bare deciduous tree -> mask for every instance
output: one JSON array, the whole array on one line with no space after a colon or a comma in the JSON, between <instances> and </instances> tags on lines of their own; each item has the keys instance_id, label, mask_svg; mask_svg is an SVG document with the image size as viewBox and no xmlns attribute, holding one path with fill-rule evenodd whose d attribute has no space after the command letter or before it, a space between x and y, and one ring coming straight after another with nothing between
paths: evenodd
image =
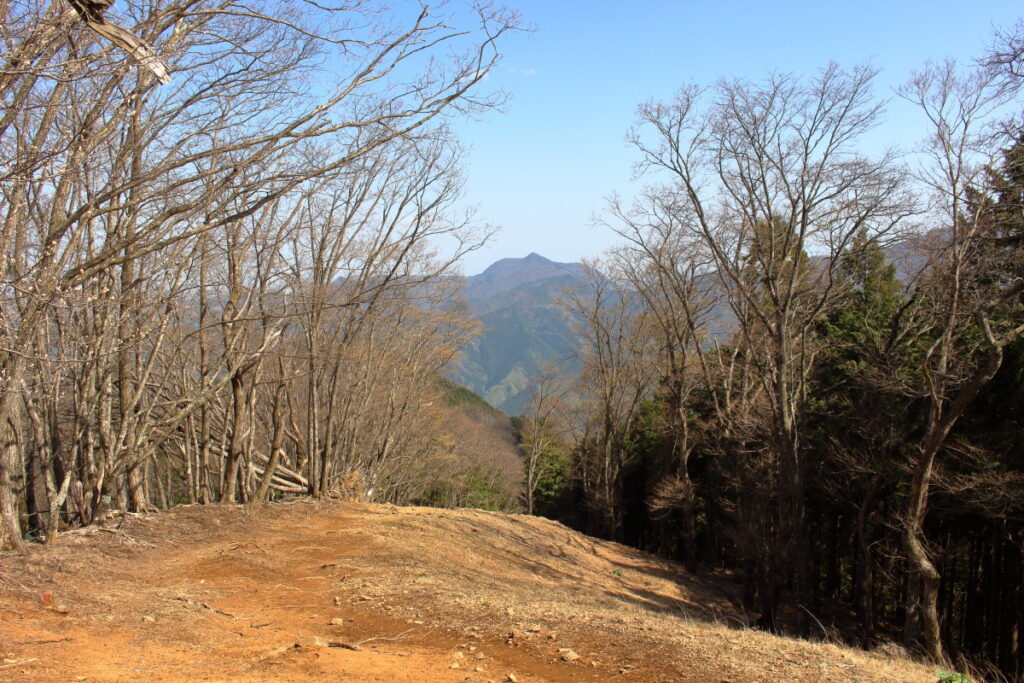
<instances>
[{"instance_id":1,"label":"bare deciduous tree","mask_svg":"<svg viewBox=\"0 0 1024 683\"><path fill-rule=\"evenodd\" d=\"M527 514L535 514L535 498L542 479L548 474L546 457L562 440L562 424L565 419L561 412L565 409L564 398L568 388L554 363L541 366L542 374L532 379L530 396L526 404L521 432L521 449L523 453L525 478L523 486Z\"/></svg>"},{"instance_id":2,"label":"bare deciduous tree","mask_svg":"<svg viewBox=\"0 0 1024 683\"><path fill-rule=\"evenodd\" d=\"M927 158L918 176L932 194L937 248L923 286L930 289L920 294L927 307L923 320L933 340L920 362L921 394L927 406L919 440L911 448L912 475L909 502L903 524L903 543L913 572L908 594L907 619L904 636L909 644L921 647L934 661L942 661L943 654L937 604L940 577L927 546L923 528L936 460L958 420L1001 366L1005 346L1024 332L1024 321L1005 316L1008 307L1021 304L1024 283L1018 274L1003 272L1006 264L977 259L988 238L984 233L984 198L990 194L989 169L997 165L1000 144L1006 141L991 124L1002 107L1010 101L1020 83L1004 80L997 69L987 68L964 74L952 61L923 69L900 92L920 108L932 126L925 150ZM996 312L1009 324L995 326Z\"/></svg>"},{"instance_id":3,"label":"bare deciduous tree","mask_svg":"<svg viewBox=\"0 0 1024 683\"><path fill-rule=\"evenodd\" d=\"M577 437L577 475L586 493L594 518L594 531L616 539L621 532L622 514L622 475L629 458L626 442L642 400L651 396L654 380L651 335L644 329L649 323L646 312L634 305L635 293L599 270L598 263L585 263L586 283L566 295L567 310L573 315L581 346L578 357L582 366L579 381L580 404L577 408L583 426Z\"/></svg>"},{"instance_id":4,"label":"bare deciduous tree","mask_svg":"<svg viewBox=\"0 0 1024 683\"><path fill-rule=\"evenodd\" d=\"M808 606L813 596L805 533L803 452L801 447L800 416L806 397L808 373L816 350L813 328L834 300L837 257L863 230L874 237L891 231L913 209L903 176L894 169L891 154L873 161L859 154L856 145L878 121L882 109L870 92L873 71L864 67L845 72L832 64L810 81L777 74L762 82L720 81L709 93L695 87L683 88L671 104L646 103L639 108L640 125L631 138L643 155L641 169L669 174L662 203L677 212L676 224L702 240L711 257L723 291L737 321L737 337L748 348L767 402L764 427L775 484L774 556L788 558L800 602ZM784 576L774 571L764 573L769 585L761 586L763 626L774 628Z\"/></svg>"},{"instance_id":5,"label":"bare deciduous tree","mask_svg":"<svg viewBox=\"0 0 1024 683\"><path fill-rule=\"evenodd\" d=\"M657 351L657 368L666 411L665 429L671 442L671 470L663 473L663 483L648 503L653 513L663 515L679 509L683 517L686 557L693 558L696 530L694 516L695 491L689 472L689 459L694 445L690 438L689 396L700 380L709 381L708 361L703 346L709 343L708 335L716 297L711 260L701 242L680 224L673 206L664 204L663 197L652 189L628 211L614 199L609 210L610 227L626 240L625 246L613 252L613 269L638 295L639 301L650 317L649 331L654 334Z\"/></svg>"},{"instance_id":6,"label":"bare deciduous tree","mask_svg":"<svg viewBox=\"0 0 1024 683\"><path fill-rule=\"evenodd\" d=\"M447 231L477 244L478 237L447 213L457 185L456 156L430 149L451 148L442 123L449 114L494 106L502 97L477 92L498 57L497 43L519 21L514 14L492 6L475 6L468 21L421 6L408 18L356 6L163 0L118 6L126 48L153 70L164 60L174 66L174 79L164 87L94 33L110 36L109 3L78 4L89 25L63 3L16 3L3 5L0 137L0 279L0 423L4 428L0 480L3 546L21 544L18 496L46 492L51 514L74 501L85 524L101 513L106 500L138 509L172 497L158 471L178 452L190 478L189 490L201 500L252 495L254 473L275 456L270 485L319 487L324 471L306 477L280 455L302 441L291 423L299 410L271 386L271 378L295 390L294 367L265 361L288 341L289 300L300 293L283 267L295 229L321 217L309 213L310 198L330 183L368 187L378 207L372 246L360 235L349 245L349 274L327 268L321 282L362 277L363 287L343 307L349 316L365 315L390 282L428 281L452 263L425 258L428 242ZM270 450L255 442L269 431L257 407L258 396L269 390L276 399ZM84 344L52 336L59 320L65 334L79 323ZM38 472L39 487L18 485L16 471ZM404 158L390 185L371 166L395 167Z\"/></svg>"}]
</instances>

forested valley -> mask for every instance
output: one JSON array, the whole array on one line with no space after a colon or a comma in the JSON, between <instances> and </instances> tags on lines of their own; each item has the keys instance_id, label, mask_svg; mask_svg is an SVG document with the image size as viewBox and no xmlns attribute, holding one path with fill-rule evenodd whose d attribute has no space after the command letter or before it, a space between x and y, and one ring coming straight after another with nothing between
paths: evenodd
<instances>
[{"instance_id":1,"label":"forested valley","mask_svg":"<svg viewBox=\"0 0 1024 683\"><path fill-rule=\"evenodd\" d=\"M0 550L57 542L63 530L186 503L257 503L300 496L520 510L701 568L724 570L744 587L743 606L759 629L871 646L896 642L918 656L991 677L1024 677L1024 300L1024 24L998 36L989 54L971 66L947 62L925 65L897 94L920 112L919 147L879 150L869 137L886 113L870 68L828 65L811 76L780 74L683 87L672 101L641 103L630 137L646 187L633 201L611 199L598 226L619 236L619 246L578 271L587 282L560 295L574 330L578 376L541 367L513 437L507 418L442 376L481 329L463 299L460 261L487 241L492 227L463 207L462 149L451 122L502 107L505 95L486 86L503 41L526 26L516 12L480 3L468 17L430 8L392 14L370 5L184 0L109 3L22 1L0 5L3 68L0 73Z\"/></svg>"}]
</instances>

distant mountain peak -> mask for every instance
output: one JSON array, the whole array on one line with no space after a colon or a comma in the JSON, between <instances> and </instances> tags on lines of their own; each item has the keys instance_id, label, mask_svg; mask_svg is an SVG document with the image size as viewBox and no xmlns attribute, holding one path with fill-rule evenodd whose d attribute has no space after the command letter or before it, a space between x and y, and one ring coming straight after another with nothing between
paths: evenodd
<instances>
[{"instance_id":1,"label":"distant mountain peak","mask_svg":"<svg viewBox=\"0 0 1024 683\"><path fill-rule=\"evenodd\" d=\"M467 299L472 303L506 294L525 286L531 286L551 280L581 278L583 266L576 263L557 263L535 252L521 258L505 258L497 261L480 274L465 278Z\"/></svg>"},{"instance_id":2,"label":"distant mountain peak","mask_svg":"<svg viewBox=\"0 0 1024 683\"><path fill-rule=\"evenodd\" d=\"M532 267L548 265L560 265L535 252L532 252L526 256L521 258L511 257L500 259L492 264L484 271L480 275L471 277L478 277L491 274L520 269L524 267Z\"/></svg>"},{"instance_id":3,"label":"distant mountain peak","mask_svg":"<svg viewBox=\"0 0 1024 683\"><path fill-rule=\"evenodd\" d=\"M538 362L551 361L565 367L568 375L577 370L573 354L576 345L569 318L557 302L565 288L585 284L586 267L577 263L558 263L532 251L526 257L501 259L479 274L465 278L466 297L471 309L483 325L483 334L463 352L462 358L448 372L451 378L474 391L496 407L510 414L520 414L528 397L531 381L538 373Z\"/></svg>"},{"instance_id":4,"label":"distant mountain peak","mask_svg":"<svg viewBox=\"0 0 1024 683\"><path fill-rule=\"evenodd\" d=\"M553 261L535 252L531 252L527 256L519 258L512 257L500 259L492 264L479 275L471 276L467 279L472 281L512 278L517 280L530 281L545 279L549 277L557 277L568 273L578 273L581 266L576 263L561 263Z\"/></svg>"}]
</instances>

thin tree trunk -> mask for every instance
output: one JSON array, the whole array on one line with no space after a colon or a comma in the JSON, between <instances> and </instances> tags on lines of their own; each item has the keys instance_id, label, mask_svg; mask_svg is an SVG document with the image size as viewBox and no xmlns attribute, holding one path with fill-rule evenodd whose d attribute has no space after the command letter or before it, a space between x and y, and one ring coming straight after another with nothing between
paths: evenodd
<instances>
[{"instance_id":1,"label":"thin tree trunk","mask_svg":"<svg viewBox=\"0 0 1024 683\"><path fill-rule=\"evenodd\" d=\"M860 614L861 628L861 647L868 647L875 633L876 623L874 592L874 562L871 551L869 526L872 508L882 485L882 474L875 474L864 499L858 509L855 533L857 548L859 570L855 587L855 603Z\"/></svg>"},{"instance_id":2,"label":"thin tree trunk","mask_svg":"<svg viewBox=\"0 0 1024 683\"><path fill-rule=\"evenodd\" d=\"M244 380L240 372L236 372L231 378L230 382L233 412L232 413L232 423L225 464L225 480L224 487L221 493L221 502L235 503L239 470L246 438L246 398L244 388Z\"/></svg>"},{"instance_id":3,"label":"thin tree trunk","mask_svg":"<svg viewBox=\"0 0 1024 683\"><path fill-rule=\"evenodd\" d=\"M3 441L0 445L0 550L13 549L19 551L23 550L22 531L19 523L17 502L10 474L10 469L15 459L17 444L14 431L9 422L4 422L0 427Z\"/></svg>"},{"instance_id":4,"label":"thin tree trunk","mask_svg":"<svg viewBox=\"0 0 1024 683\"><path fill-rule=\"evenodd\" d=\"M284 400L283 396L285 387L283 381L276 387L272 414L273 430L270 456L257 489L251 502L258 504L266 502L272 480L281 456L285 433L284 424Z\"/></svg>"}]
</instances>

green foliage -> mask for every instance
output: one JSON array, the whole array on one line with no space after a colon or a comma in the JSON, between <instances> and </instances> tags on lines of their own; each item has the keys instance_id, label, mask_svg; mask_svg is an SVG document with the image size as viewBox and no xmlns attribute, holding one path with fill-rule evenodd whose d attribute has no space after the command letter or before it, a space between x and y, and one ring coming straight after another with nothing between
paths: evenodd
<instances>
[{"instance_id":1,"label":"green foliage","mask_svg":"<svg viewBox=\"0 0 1024 683\"><path fill-rule=\"evenodd\" d=\"M823 429L834 436L837 422L848 421L852 428L868 420L887 416L903 418L910 406L905 396L883 388L896 386L898 378L916 375L919 358L924 351L925 339L918 339L911 343L894 343L893 328L906 302L894 266L888 262L880 246L865 233L860 233L844 254L839 269L839 285L843 291L842 298L832 314L820 325L819 334L826 346L816 363L815 372L818 391L811 399L811 408L823 421Z\"/></svg>"},{"instance_id":2,"label":"green foliage","mask_svg":"<svg viewBox=\"0 0 1024 683\"><path fill-rule=\"evenodd\" d=\"M970 678L966 674L955 672L949 672L937 669L936 674L938 677L938 683L972 683Z\"/></svg>"},{"instance_id":3,"label":"green foliage","mask_svg":"<svg viewBox=\"0 0 1024 683\"><path fill-rule=\"evenodd\" d=\"M645 454L653 452L659 449L668 430L666 416L667 404L663 394L658 394L653 398L641 402L631 430L626 437L625 449L632 456L641 457Z\"/></svg>"},{"instance_id":4,"label":"green foliage","mask_svg":"<svg viewBox=\"0 0 1024 683\"><path fill-rule=\"evenodd\" d=\"M493 511L510 512L516 510L516 497L499 473L476 466L456 477L438 479L413 500L413 504L433 507L456 508L473 508Z\"/></svg>"},{"instance_id":5,"label":"green foliage","mask_svg":"<svg viewBox=\"0 0 1024 683\"><path fill-rule=\"evenodd\" d=\"M501 414L502 412L492 406L485 400L471 390L452 381L446 378L440 378L439 382L441 391L444 393L444 399L446 404L451 407L463 405L473 405L482 408L491 413Z\"/></svg>"},{"instance_id":6,"label":"green foliage","mask_svg":"<svg viewBox=\"0 0 1024 683\"><path fill-rule=\"evenodd\" d=\"M990 383L980 394L974 406L966 413L962 430L971 434L972 440L993 452L1004 454L1002 465L1012 469L1024 470L1024 451L1019 446L1024 429L1024 412L1020 408L1024 403L1024 337L1017 339L1006 347L1002 367ZM984 463L985 468L992 468L1002 463L996 462Z\"/></svg>"},{"instance_id":7,"label":"green foliage","mask_svg":"<svg viewBox=\"0 0 1024 683\"><path fill-rule=\"evenodd\" d=\"M538 462L539 475L537 488L534 495L535 514L552 518L558 518L570 485L570 461L565 446L561 444L555 444L542 452Z\"/></svg>"},{"instance_id":8,"label":"green foliage","mask_svg":"<svg viewBox=\"0 0 1024 683\"><path fill-rule=\"evenodd\" d=\"M853 242L843 256L839 271L840 283L846 290L838 308L823 324L823 334L829 338L830 348L842 350L837 359L847 375L852 376L870 360L876 360L887 352L887 345L892 323L904 302L901 283L896 277L895 266L887 262L881 247L862 232Z\"/></svg>"},{"instance_id":9,"label":"green foliage","mask_svg":"<svg viewBox=\"0 0 1024 683\"><path fill-rule=\"evenodd\" d=\"M459 507L477 508L487 510L509 512L515 510L516 506L515 495L499 480L492 476L488 476L479 468L475 468L462 478L463 493Z\"/></svg>"},{"instance_id":10,"label":"green foliage","mask_svg":"<svg viewBox=\"0 0 1024 683\"><path fill-rule=\"evenodd\" d=\"M568 452L568 446L560 440L551 427L543 424L538 427L535 434L533 422L520 416L512 419L520 449L524 457L524 475L528 477L529 456L533 448L530 438L537 438L542 446L537 458L536 467L537 486L534 492L534 514L555 519L561 519L570 483L571 461Z\"/></svg>"},{"instance_id":11,"label":"green foliage","mask_svg":"<svg viewBox=\"0 0 1024 683\"><path fill-rule=\"evenodd\" d=\"M1018 133L1015 143L1004 150L1002 167L989 169L990 194L978 192L971 193L971 210L980 216L981 230L986 239L979 257L1000 266L995 273L991 267L982 270L996 283L1006 274L1020 276L1024 273L1024 191L1024 129Z\"/></svg>"},{"instance_id":12,"label":"green foliage","mask_svg":"<svg viewBox=\"0 0 1024 683\"><path fill-rule=\"evenodd\" d=\"M517 437L517 439L521 441L521 437L525 422L524 423L525 418L521 415L514 415L510 417L513 430Z\"/></svg>"}]
</instances>

